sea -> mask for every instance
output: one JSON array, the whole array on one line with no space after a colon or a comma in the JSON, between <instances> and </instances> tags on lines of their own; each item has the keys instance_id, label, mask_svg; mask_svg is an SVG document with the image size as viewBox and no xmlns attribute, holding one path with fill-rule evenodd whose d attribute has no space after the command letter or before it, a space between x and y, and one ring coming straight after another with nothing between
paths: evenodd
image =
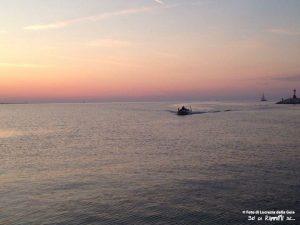
<instances>
[{"instance_id":1,"label":"sea","mask_svg":"<svg viewBox=\"0 0 300 225\"><path fill-rule=\"evenodd\" d=\"M273 102L226 102L212 101L208 102L95 103L67 104L0 104L0 225L90 225L107 224L111 225L132 224L216 224L220 225L265 224L300 224L300 105L277 105ZM176 116L176 109L184 104L192 107L194 114L186 116ZM287 222L269 222L267 215L279 211Z\"/></svg>"}]
</instances>

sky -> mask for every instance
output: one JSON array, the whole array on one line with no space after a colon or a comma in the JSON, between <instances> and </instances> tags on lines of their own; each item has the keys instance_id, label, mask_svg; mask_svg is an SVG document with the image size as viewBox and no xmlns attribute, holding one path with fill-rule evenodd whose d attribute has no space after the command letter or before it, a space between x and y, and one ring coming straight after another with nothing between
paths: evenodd
<instances>
[{"instance_id":1,"label":"sky","mask_svg":"<svg viewBox=\"0 0 300 225\"><path fill-rule=\"evenodd\" d=\"M45 101L121 101L193 100L259 99L264 91L267 98L275 100L291 96L293 88L298 88L300 93L300 0L41 0L0 0L0 102Z\"/></svg>"}]
</instances>

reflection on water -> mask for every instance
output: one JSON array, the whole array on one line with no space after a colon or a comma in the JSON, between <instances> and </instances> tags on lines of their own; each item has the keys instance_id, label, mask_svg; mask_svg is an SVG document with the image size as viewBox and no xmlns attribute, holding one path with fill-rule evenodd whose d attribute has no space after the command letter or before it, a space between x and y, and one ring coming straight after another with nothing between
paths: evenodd
<instances>
[{"instance_id":1,"label":"reflection on water","mask_svg":"<svg viewBox=\"0 0 300 225\"><path fill-rule=\"evenodd\" d=\"M171 224L248 224L241 211L245 209L299 209L300 167L299 157L300 139L299 106L280 106L269 103L231 103L207 102L192 104L194 110L208 112L204 114L180 117L168 112L177 108L181 104L165 103L64 104L28 105L1 105L0 138L1 157L0 168L0 224Z\"/></svg>"},{"instance_id":2,"label":"reflection on water","mask_svg":"<svg viewBox=\"0 0 300 225\"><path fill-rule=\"evenodd\" d=\"M16 136L22 135L22 133L18 131L12 130L0 130L0 138L8 138Z\"/></svg>"}]
</instances>

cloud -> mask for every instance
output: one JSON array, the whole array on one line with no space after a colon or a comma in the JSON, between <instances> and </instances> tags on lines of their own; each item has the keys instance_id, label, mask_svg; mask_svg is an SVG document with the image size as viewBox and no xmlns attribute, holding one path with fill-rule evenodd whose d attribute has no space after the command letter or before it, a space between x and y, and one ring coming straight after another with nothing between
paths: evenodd
<instances>
[{"instance_id":1,"label":"cloud","mask_svg":"<svg viewBox=\"0 0 300 225\"><path fill-rule=\"evenodd\" d=\"M159 0L154 0L155 2L163 5L165 4L163 1Z\"/></svg>"},{"instance_id":2,"label":"cloud","mask_svg":"<svg viewBox=\"0 0 300 225\"><path fill-rule=\"evenodd\" d=\"M74 23L71 20L69 21L65 21L53 23L46 24L34 25L27 26L22 29L26 30L41 30L52 29L56 29L68 26L68 25Z\"/></svg>"},{"instance_id":3,"label":"cloud","mask_svg":"<svg viewBox=\"0 0 300 225\"><path fill-rule=\"evenodd\" d=\"M109 12L91 16L83 17L67 20L44 24L36 24L23 27L24 30L42 30L53 29L57 29L69 26L70 25L75 24L86 21L98 21L111 18L113 17L129 15L134 14L136 14L153 10L156 7L141 7L139 8L134 8L116 11L114 12Z\"/></svg>"},{"instance_id":4,"label":"cloud","mask_svg":"<svg viewBox=\"0 0 300 225\"><path fill-rule=\"evenodd\" d=\"M91 41L87 43L88 46L97 47L117 48L122 48L131 46L131 43L127 41L118 40L114 39L106 38L104 39L99 39Z\"/></svg>"},{"instance_id":5,"label":"cloud","mask_svg":"<svg viewBox=\"0 0 300 225\"><path fill-rule=\"evenodd\" d=\"M6 30L0 30L0 34L5 34L9 32Z\"/></svg>"},{"instance_id":6,"label":"cloud","mask_svg":"<svg viewBox=\"0 0 300 225\"><path fill-rule=\"evenodd\" d=\"M282 76L272 77L272 80L280 81L291 82L299 82L300 80L300 74L295 74L297 75L290 75Z\"/></svg>"},{"instance_id":7,"label":"cloud","mask_svg":"<svg viewBox=\"0 0 300 225\"><path fill-rule=\"evenodd\" d=\"M49 67L49 65L34 64L22 63L5 63L7 62L1 63L0 61L0 67L7 67L22 68L40 68Z\"/></svg>"},{"instance_id":8,"label":"cloud","mask_svg":"<svg viewBox=\"0 0 300 225\"><path fill-rule=\"evenodd\" d=\"M300 35L300 31L298 31L282 28L273 28L266 30L270 33L281 35L289 35L291 36L296 35Z\"/></svg>"}]
</instances>

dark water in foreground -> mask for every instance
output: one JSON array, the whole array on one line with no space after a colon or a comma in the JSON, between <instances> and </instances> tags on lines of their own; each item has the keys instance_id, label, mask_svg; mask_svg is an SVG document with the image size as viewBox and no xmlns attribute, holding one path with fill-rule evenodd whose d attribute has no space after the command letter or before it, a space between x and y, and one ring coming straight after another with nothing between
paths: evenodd
<instances>
[{"instance_id":1,"label":"dark water in foreground","mask_svg":"<svg viewBox=\"0 0 300 225\"><path fill-rule=\"evenodd\" d=\"M300 169L300 106L281 106L270 103L223 103L213 102L193 104L195 110L208 113L182 117L178 117L169 111L178 107L171 103L69 104L23 105L0 105L0 224L38 225L43 224L197 224L264 224L247 221L247 216L242 214L241 210L268 210L275 209L296 211L296 218L299 223ZM216 114L211 111L221 111ZM233 111L223 112L229 109Z\"/></svg>"}]
</instances>

